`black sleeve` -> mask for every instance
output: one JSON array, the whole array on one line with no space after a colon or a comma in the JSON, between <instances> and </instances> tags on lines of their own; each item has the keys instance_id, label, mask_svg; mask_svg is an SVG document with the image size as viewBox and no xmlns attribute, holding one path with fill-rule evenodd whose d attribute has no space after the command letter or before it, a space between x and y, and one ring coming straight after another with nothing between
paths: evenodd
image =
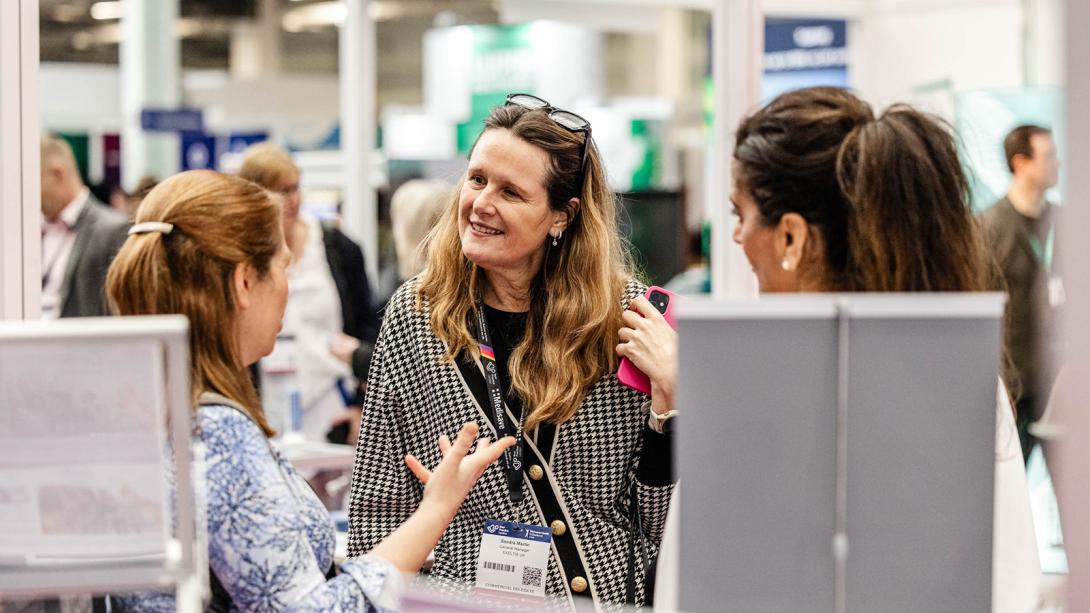
<instances>
[{"instance_id":1,"label":"black sleeve","mask_svg":"<svg viewBox=\"0 0 1090 613\"><path fill-rule=\"evenodd\" d=\"M643 442L640 452L637 473L637 480L642 484L655 487L671 485L675 482L673 443L674 435L671 428L667 428L665 433L660 434L645 425L643 435Z\"/></svg>"},{"instance_id":2,"label":"black sleeve","mask_svg":"<svg viewBox=\"0 0 1090 613\"><path fill-rule=\"evenodd\" d=\"M365 341L361 341L359 347L353 352L351 365L353 370L353 374L359 381L365 381L367 376L374 350L374 345Z\"/></svg>"},{"instance_id":3,"label":"black sleeve","mask_svg":"<svg viewBox=\"0 0 1090 613\"><path fill-rule=\"evenodd\" d=\"M338 228L323 226L327 260L341 300L344 333L372 346L377 339L380 323L380 319L372 304L371 291L361 248Z\"/></svg>"}]
</instances>

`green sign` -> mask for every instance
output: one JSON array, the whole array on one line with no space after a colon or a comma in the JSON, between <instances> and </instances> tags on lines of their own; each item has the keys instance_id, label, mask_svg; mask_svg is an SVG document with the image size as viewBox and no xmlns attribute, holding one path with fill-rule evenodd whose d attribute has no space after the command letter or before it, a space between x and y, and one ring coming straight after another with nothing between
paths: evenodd
<instances>
[{"instance_id":1,"label":"green sign","mask_svg":"<svg viewBox=\"0 0 1090 613\"><path fill-rule=\"evenodd\" d=\"M653 190L657 188L661 181L662 164L661 139L661 122L653 120L641 119L632 119L631 124L631 132L633 140L642 145L643 151L639 164L632 173L631 182L631 191L637 192Z\"/></svg>"},{"instance_id":2,"label":"green sign","mask_svg":"<svg viewBox=\"0 0 1090 613\"><path fill-rule=\"evenodd\" d=\"M482 130L483 122L494 107L504 104L507 94L512 92L533 93L533 57L530 39L531 24L489 25L470 26L473 38L473 50L471 78L471 113L467 121L457 125L457 146L459 154L466 154Z\"/></svg>"}]
</instances>

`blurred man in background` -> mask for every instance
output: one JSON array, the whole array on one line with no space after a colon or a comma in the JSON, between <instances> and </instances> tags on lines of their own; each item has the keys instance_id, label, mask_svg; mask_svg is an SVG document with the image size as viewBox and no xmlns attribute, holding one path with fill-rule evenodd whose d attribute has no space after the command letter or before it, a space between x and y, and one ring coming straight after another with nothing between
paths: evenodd
<instances>
[{"instance_id":1,"label":"blurred man in background","mask_svg":"<svg viewBox=\"0 0 1090 613\"><path fill-rule=\"evenodd\" d=\"M103 288L108 267L125 240L129 223L125 216L94 199L80 176L73 153L66 141L48 134L41 139L42 275L42 319L108 315Z\"/></svg>"},{"instance_id":2,"label":"blurred man in background","mask_svg":"<svg viewBox=\"0 0 1090 613\"><path fill-rule=\"evenodd\" d=\"M1063 287L1053 267L1057 208L1046 200L1046 192L1058 183L1060 166L1051 130L1035 125L1023 125L1011 130L1004 142L1005 156L1013 178L1007 195L981 215L988 249L993 256L1002 280L996 289L1005 289L1008 294L1004 324L1004 344L1007 355L1006 381L1015 399L1023 456L1027 458L1035 442L1027 427L1041 416L1053 380L1049 348L1053 343L1052 334L1053 308L1063 302Z\"/></svg>"}]
</instances>

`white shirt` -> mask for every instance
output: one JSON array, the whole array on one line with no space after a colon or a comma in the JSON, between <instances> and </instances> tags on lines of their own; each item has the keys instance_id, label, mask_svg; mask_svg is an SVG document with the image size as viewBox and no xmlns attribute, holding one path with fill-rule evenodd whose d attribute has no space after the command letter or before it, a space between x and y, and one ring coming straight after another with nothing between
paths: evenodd
<instances>
[{"instance_id":1,"label":"white shirt","mask_svg":"<svg viewBox=\"0 0 1090 613\"><path fill-rule=\"evenodd\" d=\"M307 440L325 441L325 435L331 427L331 421L345 409L345 402L336 387L337 379L345 378L348 390L354 389L350 367L333 356L330 350L331 342L335 335L342 332L343 322L339 295L327 261L322 229L316 221L301 216L298 222L308 229L302 253L288 270L289 296L281 334L293 336L295 340L297 379L303 412L302 419L303 434Z\"/></svg>"},{"instance_id":2,"label":"white shirt","mask_svg":"<svg viewBox=\"0 0 1090 613\"><path fill-rule=\"evenodd\" d=\"M50 223L43 214L41 223L42 233L42 257L41 261L42 271L41 320L56 320L60 315L63 287L70 257L76 236L73 228L89 201L90 191L85 186L73 200L62 209L56 220Z\"/></svg>"},{"instance_id":3,"label":"white shirt","mask_svg":"<svg viewBox=\"0 0 1090 613\"><path fill-rule=\"evenodd\" d=\"M993 535L992 613L1021 613L1038 610L1042 574L1027 480L1019 438L1008 394L1001 382L998 392L995 459Z\"/></svg>"}]
</instances>

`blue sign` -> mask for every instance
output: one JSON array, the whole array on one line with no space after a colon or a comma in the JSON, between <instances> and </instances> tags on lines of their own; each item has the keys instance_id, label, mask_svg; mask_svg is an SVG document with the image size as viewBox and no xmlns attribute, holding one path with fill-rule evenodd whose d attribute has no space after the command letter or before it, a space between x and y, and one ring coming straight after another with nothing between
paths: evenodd
<instances>
[{"instance_id":1,"label":"blue sign","mask_svg":"<svg viewBox=\"0 0 1090 613\"><path fill-rule=\"evenodd\" d=\"M235 153L242 153L250 146L262 142L267 141L269 137L268 132L262 131L256 131L252 132L239 132L229 133L227 137L227 147L226 152Z\"/></svg>"},{"instance_id":2,"label":"blue sign","mask_svg":"<svg viewBox=\"0 0 1090 613\"><path fill-rule=\"evenodd\" d=\"M847 23L843 20L813 19L771 19L766 21L765 33L764 71L761 86L761 100L766 102L785 92L807 87L818 86L845 87L849 85L847 68L848 60L847 35Z\"/></svg>"},{"instance_id":3,"label":"blue sign","mask_svg":"<svg viewBox=\"0 0 1090 613\"><path fill-rule=\"evenodd\" d=\"M807 71L846 67L848 62L847 35L847 25L845 20L793 19L789 20L767 20L765 28L764 72Z\"/></svg>"},{"instance_id":4,"label":"blue sign","mask_svg":"<svg viewBox=\"0 0 1090 613\"><path fill-rule=\"evenodd\" d=\"M208 169L215 169L217 164L216 145L216 136L201 132L183 132L181 136L181 170Z\"/></svg>"},{"instance_id":5,"label":"blue sign","mask_svg":"<svg viewBox=\"0 0 1090 613\"><path fill-rule=\"evenodd\" d=\"M141 128L146 131L155 132L204 132L203 111L196 109L179 109L175 110L157 109L143 109L141 113Z\"/></svg>"}]
</instances>

